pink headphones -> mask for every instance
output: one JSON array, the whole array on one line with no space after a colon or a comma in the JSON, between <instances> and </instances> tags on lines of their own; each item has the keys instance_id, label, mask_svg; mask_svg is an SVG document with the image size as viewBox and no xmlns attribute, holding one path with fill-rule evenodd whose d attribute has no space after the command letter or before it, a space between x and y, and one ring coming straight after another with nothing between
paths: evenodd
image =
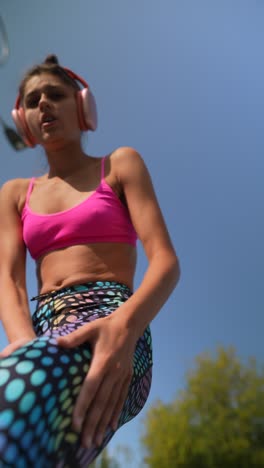
<instances>
[{"instance_id":1,"label":"pink headphones","mask_svg":"<svg viewBox=\"0 0 264 468\"><path fill-rule=\"evenodd\" d=\"M80 82L84 88L76 93L77 110L78 116L79 126L82 131L90 130L95 131L97 127L97 115L96 104L95 99L88 86L87 82L69 69L63 67L68 76L75 80ZM20 106L21 97L19 95L16 100L15 107L12 111L12 116L15 123L18 131L22 137L26 145L30 147L34 147L37 143L34 138L27 124L23 107Z\"/></svg>"}]
</instances>

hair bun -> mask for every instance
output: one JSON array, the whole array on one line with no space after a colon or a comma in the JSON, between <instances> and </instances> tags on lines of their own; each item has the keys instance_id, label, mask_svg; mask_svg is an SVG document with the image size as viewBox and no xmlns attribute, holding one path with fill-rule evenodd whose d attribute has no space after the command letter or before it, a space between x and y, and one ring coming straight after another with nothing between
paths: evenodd
<instances>
[{"instance_id":1,"label":"hair bun","mask_svg":"<svg viewBox=\"0 0 264 468\"><path fill-rule=\"evenodd\" d=\"M46 64L51 64L58 65L59 63L57 56L53 54L51 54L47 56L44 62Z\"/></svg>"}]
</instances>

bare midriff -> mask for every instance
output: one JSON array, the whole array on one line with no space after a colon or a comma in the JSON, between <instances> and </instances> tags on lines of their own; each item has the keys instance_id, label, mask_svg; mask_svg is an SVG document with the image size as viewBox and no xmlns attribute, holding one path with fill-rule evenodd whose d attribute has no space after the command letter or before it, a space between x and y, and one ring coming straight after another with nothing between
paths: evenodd
<instances>
[{"instance_id":1,"label":"bare midriff","mask_svg":"<svg viewBox=\"0 0 264 468\"><path fill-rule=\"evenodd\" d=\"M37 273L39 289L39 294L50 292L67 286L89 282L102 281L116 281L126 285L132 290L137 258L136 248L129 244L117 243L95 243L97 244L79 245L71 246L66 248L53 251L46 254L37 261Z\"/></svg>"}]
</instances>

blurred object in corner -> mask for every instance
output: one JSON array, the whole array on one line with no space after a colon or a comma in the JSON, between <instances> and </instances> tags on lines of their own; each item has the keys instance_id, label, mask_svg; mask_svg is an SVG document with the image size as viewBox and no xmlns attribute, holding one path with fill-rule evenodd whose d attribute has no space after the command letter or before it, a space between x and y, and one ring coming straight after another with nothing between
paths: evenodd
<instances>
[{"instance_id":1,"label":"blurred object in corner","mask_svg":"<svg viewBox=\"0 0 264 468\"><path fill-rule=\"evenodd\" d=\"M1 16L0 17L0 66L4 64L5 63L9 56L9 47L8 38L4 22Z\"/></svg>"},{"instance_id":2,"label":"blurred object in corner","mask_svg":"<svg viewBox=\"0 0 264 468\"><path fill-rule=\"evenodd\" d=\"M17 151L26 148L26 146L22 139L12 127L8 127L4 120L0 116L0 124L2 127L5 135L7 139L13 148ZM9 56L10 51L9 50L8 38L5 26L3 19L0 14L0 66L4 64L7 60Z\"/></svg>"},{"instance_id":3,"label":"blurred object in corner","mask_svg":"<svg viewBox=\"0 0 264 468\"><path fill-rule=\"evenodd\" d=\"M0 118L0 123L3 129L5 135L7 139L13 148L17 151L24 149L27 147L20 136L19 136L15 130L10 127L7 126L7 125L1 117Z\"/></svg>"}]
</instances>

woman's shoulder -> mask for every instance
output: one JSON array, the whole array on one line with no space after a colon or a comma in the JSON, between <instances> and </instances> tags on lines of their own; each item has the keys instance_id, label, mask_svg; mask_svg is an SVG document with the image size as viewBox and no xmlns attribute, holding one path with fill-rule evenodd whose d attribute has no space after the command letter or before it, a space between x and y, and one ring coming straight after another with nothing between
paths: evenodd
<instances>
[{"instance_id":1,"label":"woman's shoulder","mask_svg":"<svg viewBox=\"0 0 264 468\"><path fill-rule=\"evenodd\" d=\"M141 155L135 148L127 146L123 146L118 148L111 153L109 158L111 163L111 165L116 173L125 175L130 173L130 175L140 173L147 171L145 163Z\"/></svg>"},{"instance_id":2,"label":"woman's shoulder","mask_svg":"<svg viewBox=\"0 0 264 468\"><path fill-rule=\"evenodd\" d=\"M138 151L134 148L129 146L122 146L117 148L113 151L112 152L109 157L113 160L119 160L119 163L121 159L134 159L138 158L142 159L142 157Z\"/></svg>"},{"instance_id":3,"label":"woman's shoulder","mask_svg":"<svg viewBox=\"0 0 264 468\"><path fill-rule=\"evenodd\" d=\"M31 179L29 178L13 178L15 179L10 179L4 182L1 187L0 192L0 196L2 200L6 200L7 199L14 202L19 203L20 199L25 196Z\"/></svg>"},{"instance_id":4,"label":"woman's shoulder","mask_svg":"<svg viewBox=\"0 0 264 468\"><path fill-rule=\"evenodd\" d=\"M133 167L134 170L141 167L145 166L143 159L141 155L135 148L127 146L123 146L116 149L109 155L109 159L112 164L114 168L118 169L118 173L121 170L129 170Z\"/></svg>"},{"instance_id":5,"label":"woman's shoulder","mask_svg":"<svg viewBox=\"0 0 264 468\"><path fill-rule=\"evenodd\" d=\"M4 192L12 191L15 189L22 189L22 190L26 187L27 187L31 179L32 178L13 178L15 179L10 179L4 182L1 187L1 191L6 191Z\"/></svg>"}]
</instances>

